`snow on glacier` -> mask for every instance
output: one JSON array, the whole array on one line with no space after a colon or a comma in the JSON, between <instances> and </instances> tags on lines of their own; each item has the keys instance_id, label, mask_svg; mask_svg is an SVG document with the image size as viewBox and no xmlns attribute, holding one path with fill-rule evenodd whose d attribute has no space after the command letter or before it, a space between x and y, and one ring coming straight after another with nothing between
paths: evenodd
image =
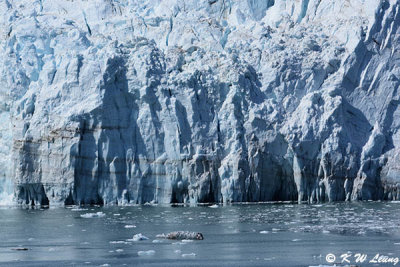
<instances>
[{"instance_id":1,"label":"snow on glacier","mask_svg":"<svg viewBox=\"0 0 400 267\"><path fill-rule=\"evenodd\" d=\"M337 0L270 0L226 1L128 0L65 1L57 0L16 1L2 0L0 4L1 19L0 108L0 200L13 198L20 203L63 203L68 204L210 202L290 200L308 201L374 199L400 200L400 102L398 89L400 84L400 3L395 0Z\"/></svg>"}]
</instances>

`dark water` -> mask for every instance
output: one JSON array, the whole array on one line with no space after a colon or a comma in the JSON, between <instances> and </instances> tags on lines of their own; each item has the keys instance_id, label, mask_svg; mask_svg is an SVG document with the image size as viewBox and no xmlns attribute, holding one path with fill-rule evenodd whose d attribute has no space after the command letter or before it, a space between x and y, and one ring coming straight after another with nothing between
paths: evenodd
<instances>
[{"instance_id":1,"label":"dark water","mask_svg":"<svg viewBox=\"0 0 400 267\"><path fill-rule=\"evenodd\" d=\"M328 253L333 253L336 257L335 263L341 261L340 255L344 253L352 254L348 258L353 265L364 266L375 265L368 262L378 253L393 259L400 256L400 203L390 202L371 202L367 203L345 203L314 205L281 204L244 204L220 206L216 208L201 206L138 206L90 208L83 210L72 208L31 209L0 207L0 266L136 266L140 265L163 266L202 266L206 265L221 266L308 266L329 265L325 258ZM155 241L156 235L180 230L202 232L205 238L201 241L183 242L168 240ZM367 254L366 260L362 263L356 263L355 253ZM138 232L150 239L142 241L129 240ZM81 214L102 212L103 217L83 218ZM376 263L375 266L392 266L396 263ZM17 247L25 247L26 251L12 250Z\"/></svg>"}]
</instances>

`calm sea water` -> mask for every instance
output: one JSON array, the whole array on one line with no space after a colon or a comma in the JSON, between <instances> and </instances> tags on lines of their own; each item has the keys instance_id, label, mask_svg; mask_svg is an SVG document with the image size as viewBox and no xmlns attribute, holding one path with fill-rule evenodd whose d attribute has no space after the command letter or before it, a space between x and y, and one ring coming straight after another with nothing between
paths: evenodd
<instances>
[{"instance_id":1,"label":"calm sea water","mask_svg":"<svg viewBox=\"0 0 400 267\"><path fill-rule=\"evenodd\" d=\"M350 262L359 266L394 266L396 262L382 263L368 263L378 254L393 260L400 255L400 203L390 202L370 202L366 203L343 203L315 205L302 205L285 203L265 204L243 204L219 206L213 208L205 206L144 206L104 207L32 209L13 207L0 207L0 266L137 266L141 265L160 266L202 266L206 265L221 266L307 266L329 265L325 255L332 253L336 258L334 262L342 262L341 255L347 253ZM184 242L169 240L157 240L156 235L181 230L194 231L203 233L205 239L200 241ZM140 233L150 239L133 242L133 236ZM356 263L356 253L366 255L363 263ZM14 250L19 247L29 250ZM94 212L99 216L93 217Z\"/></svg>"}]
</instances>

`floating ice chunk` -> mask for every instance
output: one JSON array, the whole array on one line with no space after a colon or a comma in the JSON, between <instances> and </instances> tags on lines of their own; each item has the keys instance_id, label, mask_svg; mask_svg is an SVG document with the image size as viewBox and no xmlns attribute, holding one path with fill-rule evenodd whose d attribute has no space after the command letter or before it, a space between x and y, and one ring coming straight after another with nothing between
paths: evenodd
<instances>
[{"instance_id":1,"label":"floating ice chunk","mask_svg":"<svg viewBox=\"0 0 400 267\"><path fill-rule=\"evenodd\" d=\"M216 208L220 207L216 204L209 206L209 208Z\"/></svg>"},{"instance_id":2,"label":"floating ice chunk","mask_svg":"<svg viewBox=\"0 0 400 267\"><path fill-rule=\"evenodd\" d=\"M86 211L89 209L81 208L72 208L71 211Z\"/></svg>"},{"instance_id":3,"label":"floating ice chunk","mask_svg":"<svg viewBox=\"0 0 400 267\"><path fill-rule=\"evenodd\" d=\"M136 228L136 226L134 225L126 225L123 227L128 229L131 228Z\"/></svg>"},{"instance_id":4,"label":"floating ice chunk","mask_svg":"<svg viewBox=\"0 0 400 267\"><path fill-rule=\"evenodd\" d=\"M101 212L98 212L94 213L89 213L81 214L80 217L85 218L97 218L104 217L105 215L105 213Z\"/></svg>"},{"instance_id":5,"label":"floating ice chunk","mask_svg":"<svg viewBox=\"0 0 400 267\"><path fill-rule=\"evenodd\" d=\"M150 250L146 251L138 251L138 255L141 256L150 256L155 254L155 251L153 250Z\"/></svg>"},{"instance_id":6,"label":"floating ice chunk","mask_svg":"<svg viewBox=\"0 0 400 267\"><path fill-rule=\"evenodd\" d=\"M108 243L113 244L129 244L129 242L125 241L111 241Z\"/></svg>"},{"instance_id":7,"label":"floating ice chunk","mask_svg":"<svg viewBox=\"0 0 400 267\"><path fill-rule=\"evenodd\" d=\"M188 243L193 242L193 241L194 240L184 239L180 242L184 243Z\"/></svg>"},{"instance_id":8,"label":"floating ice chunk","mask_svg":"<svg viewBox=\"0 0 400 267\"><path fill-rule=\"evenodd\" d=\"M297 242L301 240L302 239L293 239L292 242Z\"/></svg>"},{"instance_id":9,"label":"floating ice chunk","mask_svg":"<svg viewBox=\"0 0 400 267\"><path fill-rule=\"evenodd\" d=\"M140 233L139 234L135 234L132 239L128 239L128 241L136 241L134 242L139 241L148 240L149 238L145 236Z\"/></svg>"},{"instance_id":10,"label":"floating ice chunk","mask_svg":"<svg viewBox=\"0 0 400 267\"><path fill-rule=\"evenodd\" d=\"M262 230L264 231L260 231L260 234L268 234L270 232L268 231Z\"/></svg>"},{"instance_id":11,"label":"floating ice chunk","mask_svg":"<svg viewBox=\"0 0 400 267\"><path fill-rule=\"evenodd\" d=\"M119 253L123 252L125 250L121 249L116 249L115 251Z\"/></svg>"},{"instance_id":12,"label":"floating ice chunk","mask_svg":"<svg viewBox=\"0 0 400 267\"><path fill-rule=\"evenodd\" d=\"M194 257L197 255L194 253L189 253L187 254L183 254L180 256L185 257Z\"/></svg>"},{"instance_id":13,"label":"floating ice chunk","mask_svg":"<svg viewBox=\"0 0 400 267\"><path fill-rule=\"evenodd\" d=\"M175 250L174 253L179 254L183 253L182 252L181 250Z\"/></svg>"},{"instance_id":14,"label":"floating ice chunk","mask_svg":"<svg viewBox=\"0 0 400 267\"><path fill-rule=\"evenodd\" d=\"M153 243L162 243L162 240L161 240L156 239L151 242Z\"/></svg>"},{"instance_id":15,"label":"floating ice chunk","mask_svg":"<svg viewBox=\"0 0 400 267\"><path fill-rule=\"evenodd\" d=\"M322 233L325 234L329 234L331 232L327 230L323 230Z\"/></svg>"}]
</instances>

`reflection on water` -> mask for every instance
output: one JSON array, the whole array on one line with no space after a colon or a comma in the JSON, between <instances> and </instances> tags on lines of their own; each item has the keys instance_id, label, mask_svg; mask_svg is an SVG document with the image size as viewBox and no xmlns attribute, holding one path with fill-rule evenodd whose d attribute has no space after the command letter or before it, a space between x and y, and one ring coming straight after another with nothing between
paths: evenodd
<instances>
[{"instance_id":1,"label":"reflection on water","mask_svg":"<svg viewBox=\"0 0 400 267\"><path fill-rule=\"evenodd\" d=\"M371 202L367 203L345 203L314 205L300 205L287 203L226 205L212 208L204 206L144 206L104 207L33 209L2 207L0 211L0 263L22 266L28 264L49 265L75 265L98 266L108 264L112 266L150 264L162 266L191 265L218 265L303 266L327 264L325 256L329 253L340 255L346 252L373 255L377 253L400 257L400 203L392 202ZM205 239L200 241L157 240L156 234L187 230L203 233ZM26 251L12 249L17 247L28 248ZM138 236L144 236L148 238L136 241Z\"/></svg>"}]
</instances>

